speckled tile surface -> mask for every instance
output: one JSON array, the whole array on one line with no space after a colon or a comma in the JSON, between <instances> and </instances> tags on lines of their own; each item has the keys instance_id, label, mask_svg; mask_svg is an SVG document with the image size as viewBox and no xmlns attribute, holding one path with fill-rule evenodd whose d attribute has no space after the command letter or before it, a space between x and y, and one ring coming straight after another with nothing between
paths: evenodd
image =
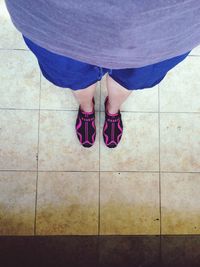
<instances>
[{"instance_id":1,"label":"speckled tile surface","mask_svg":"<svg viewBox=\"0 0 200 267\"><path fill-rule=\"evenodd\" d=\"M0 90L1 94L0 101L0 108L4 108L29 109L39 109L40 78L40 71L35 58L30 51L26 51L6 50L7 51L0 50L0 63L1 77Z\"/></svg>"},{"instance_id":2,"label":"speckled tile surface","mask_svg":"<svg viewBox=\"0 0 200 267\"><path fill-rule=\"evenodd\" d=\"M38 134L38 110L24 110L0 109L0 170L33 170L37 171L37 160Z\"/></svg>"},{"instance_id":3,"label":"speckled tile surface","mask_svg":"<svg viewBox=\"0 0 200 267\"><path fill-rule=\"evenodd\" d=\"M115 149L110 149L104 144L103 137L100 140L100 170L103 171L159 171L159 148L158 113L145 113L123 112L121 114L123 122L123 134L119 144ZM100 131L102 137L102 132L104 121L105 114L101 111Z\"/></svg>"},{"instance_id":4,"label":"speckled tile surface","mask_svg":"<svg viewBox=\"0 0 200 267\"><path fill-rule=\"evenodd\" d=\"M200 75L199 71L200 67L200 57L188 56L187 58L168 72L164 80L159 84L160 92L160 112L200 112L200 101L197 101L197 99L200 99Z\"/></svg>"},{"instance_id":5,"label":"speckled tile surface","mask_svg":"<svg viewBox=\"0 0 200 267\"><path fill-rule=\"evenodd\" d=\"M199 195L200 175L199 173L162 173L161 176L161 206L162 234L186 234L199 234L200 230L200 199Z\"/></svg>"},{"instance_id":6,"label":"speckled tile surface","mask_svg":"<svg viewBox=\"0 0 200 267\"><path fill-rule=\"evenodd\" d=\"M27 48L23 41L21 37L21 33L18 31L16 29L11 20L5 4L4 0L0 0L0 26L1 24L0 33L0 37L1 35L0 42L0 50L1 48L6 49L26 49L27 51Z\"/></svg>"},{"instance_id":7,"label":"speckled tile surface","mask_svg":"<svg viewBox=\"0 0 200 267\"><path fill-rule=\"evenodd\" d=\"M76 135L75 127L75 123L77 116L77 111L42 111L40 112L39 151L39 170L58 171L99 171L99 133L98 112L96 112L96 128L97 128L95 144L91 148L86 148L81 145Z\"/></svg>"},{"instance_id":8,"label":"speckled tile surface","mask_svg":"<svg viewBox=\"0 0 200 267\"><path fill-rule=\"evenodd\" d=\"M193 172L200 172L200 113L161 113L160 116L160 167L161 171L166 171Z\"/></svg>"},{"instance_id":9,"label":"speckled tile surface","mask_svg":"<svg viewBox=\"0 0 200 267\"><path fill-rule=\"evenodd\" d=\"M62 234L65 235L79 235L83 234L94 235L98 233L98 193L99 189L98 176L98 172L64 172L66 173L58 172L40 172L38 179L37 211L36 224L36 235L58 235Z\"/></svg>"},{"instance_id":10,"label":"speckled tile surface","mask_svg":"<svg viewBox=\"0 0 200 267\"><path fill-rule=\"evenodd\" d=\"M9 171L5 172L0 170L0 235L34 235L35 206L36 190L36 182L37 172L15 172Z\"/></svg>"},{"instance_id":11,"label":"speckled tile surface","mask_svg":"<svg viewBox=\"0 0 200 267\"><path fill-rule=\"evenodd\" d=\"M119 235L117 234L132 235L159 234L160 230L159 200L159 177L157 173L117 172L102 172L100 178L100 234L106 234Z\"/></svg>"}]
</instances>

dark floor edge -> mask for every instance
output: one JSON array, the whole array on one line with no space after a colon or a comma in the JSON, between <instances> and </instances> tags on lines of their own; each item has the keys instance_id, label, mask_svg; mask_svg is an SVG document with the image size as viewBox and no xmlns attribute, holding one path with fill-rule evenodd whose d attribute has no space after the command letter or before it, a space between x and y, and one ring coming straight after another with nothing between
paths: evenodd
<instances>
[{"instance_id":1,"label":"dark floor edge","mask_svg":"<svg viewBox=\"0 0 200 267\"><path fill-rule=\"evenodd\" d=\"M30 237L34 238L41 237L43 238L48 237L48 238L53 237L80 237L99 237L97 238L106 237L184 237L200 237L200 234L180 234L172 235L168 234L158 235L114 235L110 234L108 235L0 235L0 238L11 237L17 238L26 237Z\"/></svg>"}]
</instances>

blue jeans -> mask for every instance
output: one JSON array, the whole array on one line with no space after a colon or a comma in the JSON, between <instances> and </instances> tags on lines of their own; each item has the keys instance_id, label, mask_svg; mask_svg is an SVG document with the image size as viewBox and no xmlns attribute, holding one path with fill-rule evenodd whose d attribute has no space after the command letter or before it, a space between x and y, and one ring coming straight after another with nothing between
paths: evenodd
<instances>
[{"instance_id":1,"label":"blue jeans","mask_svg":"<svg viewBox=\"0 0 200 267\"><path fill-rule=\"evenodd\" d=\"M44 77L52 83L59 87L68 88L73 90L84 89L98 81L108 72L111 77L117 82L124 87L129 90L145 89L153 87L159 83L163 80L168 71L174 67L179 63L185 59L191 50L185 54L162 61L158 63L138 68L116 69L110 69L97 66L86 63L64 56L49 51L44 48L39 46L33 42L29 39L22 35L25 42L28 47L34 54L37 58L39 66Z\"/></svg>"}]
</instances>

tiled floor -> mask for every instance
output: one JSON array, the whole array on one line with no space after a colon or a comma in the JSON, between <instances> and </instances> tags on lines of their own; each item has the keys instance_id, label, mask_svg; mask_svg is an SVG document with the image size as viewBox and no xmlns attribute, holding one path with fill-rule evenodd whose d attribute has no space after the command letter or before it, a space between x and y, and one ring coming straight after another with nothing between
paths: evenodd
<instances>
[{"instance_id":1,"label":"tiled floor","mask_svg":"<svg viewBox=\"0 0 200 267\"><path fill-rule=\"evenodd\" d=\"M121 109L124 127L124 133L118 148L110 149L104 145L102 134L104 119L104 100L106 95L105 76L99 83L95 94L97 135L95 145L89 149L81 146L74 132L74 126L78 105L69 89L64 90L51 84L41 75L36 59L23 42L20 33L13 27L4 5L4 1L0 0L0 79L0 231L0 235L166 235L179 235L200 234L200 71L200 46L194 49L186 59L169 72L163 81L155 88L134 91L123 104Z\"/></svg>"}]
</instances>

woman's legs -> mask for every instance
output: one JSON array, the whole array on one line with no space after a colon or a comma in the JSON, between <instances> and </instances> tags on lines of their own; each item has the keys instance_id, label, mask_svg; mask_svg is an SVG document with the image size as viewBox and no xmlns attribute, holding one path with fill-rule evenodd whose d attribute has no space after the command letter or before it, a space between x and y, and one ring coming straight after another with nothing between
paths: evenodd
<instances>
[{"instance_id":1,"label":"woman's legs","mask_svg":"<svg viewBox=\"0 0 200 267\"><path fill-rule=\"evenodd\" d=\"M106 80L108 95L108 104L107 109L108 107L108 112L112 114L117 113L120 108L122 104L128 97L131 94L132 90L129 90L123 87L109 76L109 75L106 76ZM91 112L93 108L93 106L92 99L95 93L97 82L96 83L84 89L78 90L72 90L72 92L74 96L77 100L80 105L81 105L81 109L86 112Z\"/></svg>"},{"instance_id":2,"label":"woman's legs","mask_svg":"<svg viewBox=\"0 0 200 267\"><path fill-rule=\"evenodd\" d=\"M108 99L107 108L109 113L113 114L117 113L120 108L120 107L122 104L128 97L131 94L132 90L129 90L123 87L108 75L106 76L106 80L108 95Z\"/></svg>"},{"instance_id":3,"label":"woman's legs","mask_svg":"<svg viewBox=\"0 0 200 267\"><path fill-rule=\"evenodd\" d=\"M93 110L93 106L92 99L95 93L96 88L97 84L97 82L88 87L80 90L72 90L72 92L74 96L78 102L81 107L82 110L86 112L91 112Z\"/></svg>"}]
</instances>

